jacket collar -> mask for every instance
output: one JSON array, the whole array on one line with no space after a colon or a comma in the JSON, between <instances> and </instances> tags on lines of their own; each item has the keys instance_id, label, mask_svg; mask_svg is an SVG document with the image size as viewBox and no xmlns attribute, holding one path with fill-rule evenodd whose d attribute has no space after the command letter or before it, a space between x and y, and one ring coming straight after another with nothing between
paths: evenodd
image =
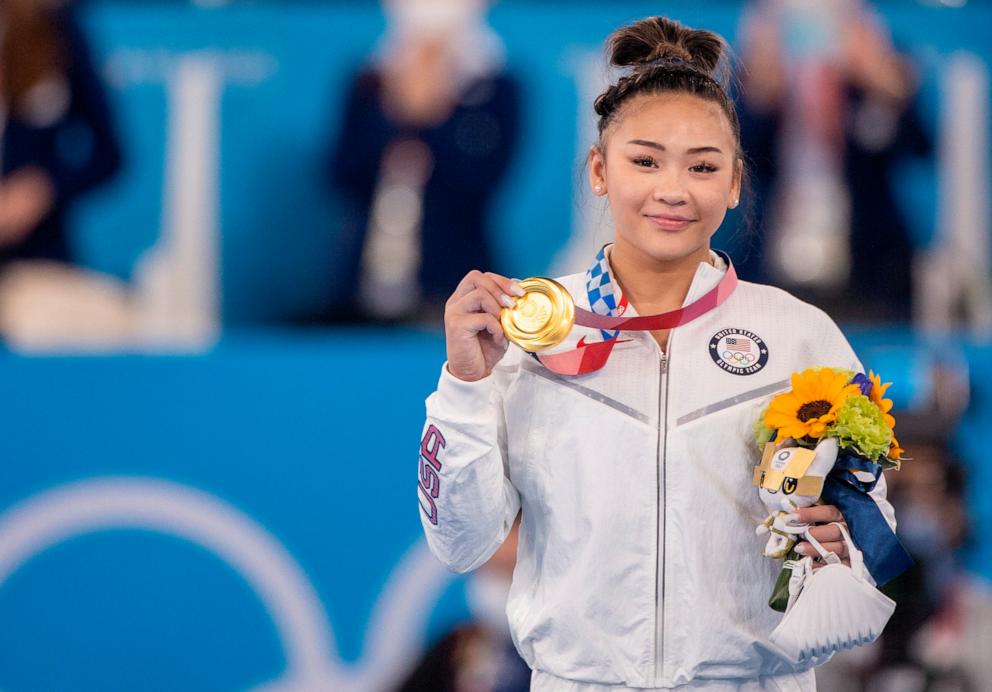
<instances>
[{"instance_id":1,"label":"jacket collar","mask_svg":"<svg viewBox=\"0 0 992 692\"><path fill-rule=\"evenodd\" d=\"M614 281L609 260L612 244L607 244L602 247L586 273L586 288L590 309L596 314L612 316L637 316L634 307L628 303L618 283ZM693 302L710 290L722 279L727 270L727 263L721 255L711 249L710 254L711 263L700 262L683 303L682 308ZM609 338L608 332L604 332L604 338Z\"/></svg>"}]
</instances>

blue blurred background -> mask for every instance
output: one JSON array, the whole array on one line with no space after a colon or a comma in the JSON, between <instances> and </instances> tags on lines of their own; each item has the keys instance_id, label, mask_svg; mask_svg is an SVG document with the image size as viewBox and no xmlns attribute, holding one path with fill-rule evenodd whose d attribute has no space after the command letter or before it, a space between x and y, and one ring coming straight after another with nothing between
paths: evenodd
<instances>
[{"instance_id":1,"label":"blue blurred background","mask_svg":"<svg viewBox=\"0 0 992 692\"><path fill-rule=\"evenodd\" d=\"M455 285L423 277L445 262L472 261L441 235L417 250L410 286L420 277L422 302L393 309L373 297L377 272L354 230L378 223L355 199L382 202L390 176L370 177L365 198L353 196L337 167L364 136L428 142L445 114L389 131L365 115L349 125L355 79L375 53L379 72L389 73L391 20L377 2L261 1L210 2L90 0L57 15L78 29L93 68L106 108L95 116L114 133L103 163L77 191L51 170L67 246L61 254L6 252L0 286L0 377L5 395L0 404L0 688L12 690L396 689L430 645L477 614L467 579L446 573L425 551L414 494L414 447L444 354L438 298ZM888 665L887 689L925 689L935 672L989 690L990 626L972 622L992 609L992 548L980 532L992 518L992 472L984 462L984 435L992 426L992 293L989 289L989 67L992 62L992 4L890 1L874 3L872 15L904 62L904 93L889 101L911 110L927 144L886 160L883 171L902 219L900 239L862 245L883 256L892 242L906 245L907 292L875 306L863 284L888 281L884 270L869 276L831 240L774 234L776 177L757 181L751 227L730 216L716 239L755 278L783 285L835 313L866 366L890 379L903 446L930 466L904 490L913 546L928 572L902 593L920 606L910 629L919 636L860 660L837 660L825 689L855 689ZM608 213L583 191L584 159L594 131L591 101L606 83L602 41L620 24L657 12L726 35L746 64L748 15L768 22L761 2L548 2L505 0L481 15L496 42L486 65L511 84L502 110L471 112L503 134L501 152L482 151L467 176L485 178L485 192L453 192L452 206L478 194L489 269L518 277L582 270L592 248L610 239ZM27 137L62 127L42 117L17 131L18 97L6 67L4 176ZM99 161L100 135L72 139L88 121L68 117L51 150ZM437 148L423 174L406 182L425 221L446 190L428 187L442 170ZM780 247L805 247L826 257L822 273L798 277L773 261ZM885 209L874 222L896 225Z\"/></svg>"}]
</instances>

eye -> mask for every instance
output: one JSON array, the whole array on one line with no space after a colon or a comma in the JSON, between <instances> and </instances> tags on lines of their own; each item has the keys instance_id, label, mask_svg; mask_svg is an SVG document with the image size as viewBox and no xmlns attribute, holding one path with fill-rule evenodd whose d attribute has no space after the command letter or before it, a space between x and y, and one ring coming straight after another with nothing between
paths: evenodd
<instances>
[{"instance_id":1,"label":"eye","mask_svg":"<svg viewBox=\"0 0 992 692\"><path fill-rule=\"evenodd\" d=\"M631 160L636 166L643 167L655 167L655 163L654 159L650 157L643 156L641 157L637 157Z\"/></svg>"},{"instance_id":2,"label":"eye","mask_svg":"<svg viewBox=\"0 0 992 692\"><path fill-rule=\"evenodd\" d=\"M798 483L798 479L791 477L786 477L783 482L782 489L785 494L793 494L797 487Z\"/></svg>"},{"instance_id":3,"label":"eye","mask_svg":"<svg viewBox=\"0 0 992 692\"><path fill-rule=\"evenodd\" d=\"M695 173L713 173L720 169L708 163L699 163L691 167L690 170Z\"/></svg>"}]
</instances>

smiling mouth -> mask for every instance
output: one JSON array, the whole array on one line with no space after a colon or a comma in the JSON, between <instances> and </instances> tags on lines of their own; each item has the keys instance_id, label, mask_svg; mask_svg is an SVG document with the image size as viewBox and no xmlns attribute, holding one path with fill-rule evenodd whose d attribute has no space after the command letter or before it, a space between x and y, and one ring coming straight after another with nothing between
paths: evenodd
<instances>
[{"instance_id":1,"label":"smiling mouth","mask_svg":"<svg viewBox=\"0 0 992 692\"><path fill-rule=\"evenodd\" d=\"M674 230L672 231L684 230L696 220L681 217L665 216L654 216L648 215L647 218L658 227L665 230Z\"/></svg>"}]
</instances>

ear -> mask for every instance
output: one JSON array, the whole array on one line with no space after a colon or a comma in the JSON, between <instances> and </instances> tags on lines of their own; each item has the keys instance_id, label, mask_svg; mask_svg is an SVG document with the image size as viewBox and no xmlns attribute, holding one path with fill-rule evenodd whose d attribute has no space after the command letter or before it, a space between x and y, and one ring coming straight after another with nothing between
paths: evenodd
<instances>
[{"instance_id":1,"label":"ear","mask_svg":"<svg viewBox=\"0 0 992 692\"><path fill-rule=\"evenodd\" d=\"M589 179L589 183L594 195L599 196L607 194L606 171L605 157L604 153L598 144L594 144L590 148L587 159L587 164Z\"/></svg>"},{"instance_id":2,"label":"ear","mask_svg":"<svg viewBox=\"0 0 992 692\"><path fill-rule=\"evenodd\" d=\"M728 208L735 209L739 204L742 186L743 170L743 159L737 158L735 161L735 168L729 198L727 204Z\"/></svg>"}]
</instances>

